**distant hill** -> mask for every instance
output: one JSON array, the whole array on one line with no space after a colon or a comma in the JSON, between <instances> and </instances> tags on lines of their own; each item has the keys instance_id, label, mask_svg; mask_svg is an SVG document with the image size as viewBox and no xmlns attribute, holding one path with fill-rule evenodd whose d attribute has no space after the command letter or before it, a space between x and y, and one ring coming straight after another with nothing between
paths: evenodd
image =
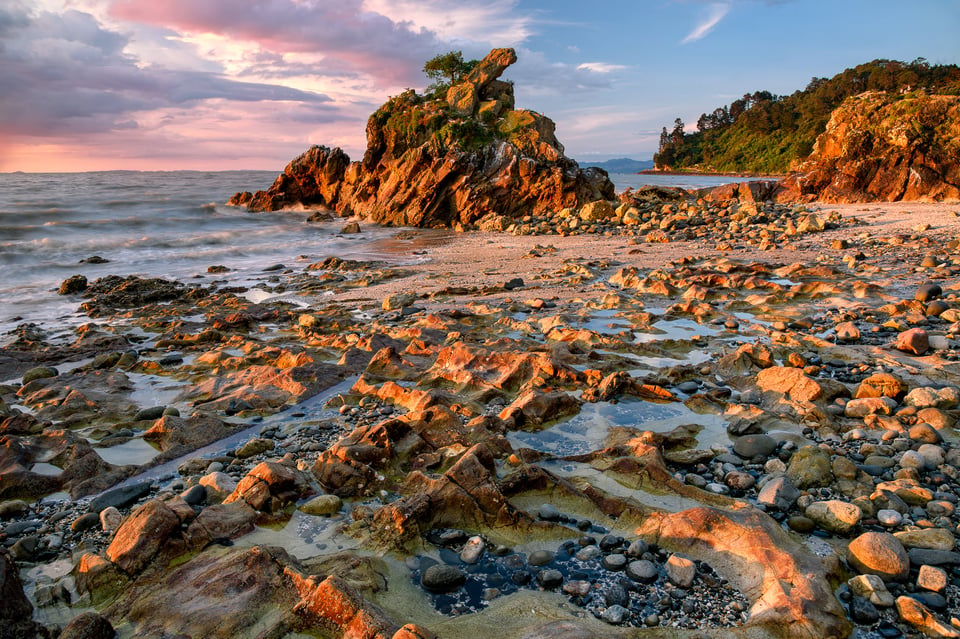
<instances>
[{"instance_id":1,"label":"distant hill","mask_svg":"<svg viewBox=\"0 0 960 639\"><path fill-rule=\"evenodd\" d=\"M640 161L628 158L617 158L606 161L589 163L585 162L579 162L581 168L596 167L601 168L610 173L636 173L640 171L652 169L655 163L651 160Z\"/></svg>"},{"instance_id":2,"label":"distant hill","mask_svg":"<svg viewBox=\"0 0 960 639\"><path fill-rule=\"evenodd\" d=\"M784 173L809 156L819 135L825 131L832 113L848 98L869 91L883 91L894 95L917 91L945 95L960 95L960 68L956 65L929 65L924 58L909 63L887 60L876 60L844 71L831 78L813 78L806 88L787 96L778 96L766 91L758 91L700 116L695 133L684 133L684 123L677 117L670 132L665 126L661 134L660 148L654 159L658 167L676 169L689 168L717 172Z\"/></svg>"}]
</instances>

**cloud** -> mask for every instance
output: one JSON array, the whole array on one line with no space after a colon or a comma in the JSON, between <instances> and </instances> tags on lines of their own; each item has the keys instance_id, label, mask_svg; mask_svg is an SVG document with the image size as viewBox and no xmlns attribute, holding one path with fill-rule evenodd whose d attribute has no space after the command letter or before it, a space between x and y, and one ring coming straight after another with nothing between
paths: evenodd
<instances>
[{"instance_id":1,"label":"cloud","mask_svg":"<svg viewBox=\"0 0 960 639\"><path fill-rule=\"evenodd\" d=\"M113 0L110 15L117 19L172 28L189 35L216 35L235 41L253 43L263 50L276 54L305 54L313 57L321 74L333 70L367 74L379 87L388 88L418 85L424 81L420 69L424 61L444 49L444 45L433 32L408 22L398 22L382 14L366 9L362 0L341 0L337 2L305 2L297 0L170 0Z\"/></svg>"},{"instance_id":2,"label":"cloud","mask_svg":"<svg viewBox=\"0 0 960 639\"><path fill-rule=\"evenodd\" d=\"M518 46L534 34L536 16L518 11L518 0L488 0L482 3L464 2L460 0L363 0L363 8L431 32L439 39L451 43L475 44L481 49L493 46Z\"/></svg>"},{"instance_id":3,"label":"cloud","mask_svg":"<svg viewBox=\"0 0 960 639\"><path fill-rule=\"evenodd\" d=\"M580 64L575 67L579 70L585 70L597 73L610 73L619 70L627 69L627 66L600 62L589 62Z\"/></svg>"},{"instance_id":4,"label":"cloud","mask_svg":"<svg viewBox=\"0 0 960 639\"><path fill-rule=\"evenodd\" d=\"M703 38L711 32L723 19L729 12L732 6L731 2L711 2L704 12L701 15L701 19L694 28L680 43L685 44L699 40Z\"/></svg>"},{"instance_id":5,"label":"cloud","mask_svg":"<svg viewBox=\"0 0 960 639\"><path fill-rule=\"evenodd\" d=\"M0 52L0 132L7 136L46 136L130 129L137 113L161 108L190 106L206 100L220 99L240 102L285 101L297 102L318 113L329 109L330 97L275 84L237 81L213 72L168 69L143 63L125 52L128 37L105 28L90 14L69 10L61 14L48 12L15 15L20 28L9 33Z\"/></svg>"}]
</instances>

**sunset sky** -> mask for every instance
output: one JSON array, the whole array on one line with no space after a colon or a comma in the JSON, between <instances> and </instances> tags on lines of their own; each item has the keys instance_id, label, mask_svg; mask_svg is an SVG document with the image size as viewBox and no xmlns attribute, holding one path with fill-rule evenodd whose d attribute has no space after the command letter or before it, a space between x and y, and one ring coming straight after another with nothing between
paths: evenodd
<instances>
[{"instance_id":1,"label":"sunset sky","mask_svg":"<svg viewBox=\"0 0 960 639\"><path fill-rule=\"evenodd\" d=\"M584 161L621 157L650 158L661 128L680 116L691 126L701 114L756 89L786 94L805 87L812 77L826 77L876 57L909 61L922 56L932 63L960 63L960 2L954 0L600 0L592 2L560 0L49 0L0 0L0 171L70 171L116 169L279 169L312 143L343 147L355 160L363 153L365 118L390 95L428 84L421 71L425 59L458 48L469 58L482 57L491 47L515 46L520 60L504 76L516 83L517 106L541 111L557 122L557 135L571 157Z\"/></svg>"}]
</instances>

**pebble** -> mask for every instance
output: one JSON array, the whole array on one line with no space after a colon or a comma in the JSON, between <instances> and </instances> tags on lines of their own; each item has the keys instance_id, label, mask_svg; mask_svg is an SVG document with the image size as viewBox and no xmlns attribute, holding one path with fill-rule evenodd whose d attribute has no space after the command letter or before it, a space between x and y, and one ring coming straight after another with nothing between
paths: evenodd
<instances>
[{"instance_id":1,"label":"pebble","mask_svg":"<svg viewBox=\"0 0 960 639\"><path fill-rule=\"evenodd\" d=\"M451 592L460 589L464 584L466 580L466 575L457 567L444 564L435 564L426 569L423 573L421 579L421 584L426 590L437 593Z\"/></svg>"},{"instance_id":2,"label":"pebble","mask_svg":"<svg viewBox=\"0 0 960 639\"><path fill-rule=\"evenodd\" d=\"M554 553L548 550L537 550L529 554L528 563L533 566L540 566L548 564L554 560Z\"/></svg>"},{"instance_id":3,"label":"pebble","mask_svg":"<svg viewBox=\"0 0 960 639\"><path fill-rule=\"evenodd\" d=\"M558 588L563 583L563 574L558 570L552 569L539 570L536 576L537 583L543 588L549 590Z\"/></svg>"},{"instance_id":4,"label":"pebble","mask_svg":"<svg viewBox=\"0 0 960 639\"><path fill-rule=\"evenodd\" d=\"M656 580L658 576L658 571L656 565L652 562L648 560L636 560L628 563L625 571L627 576L638 582L651 582Z\"/></svg>"}]
</instances>

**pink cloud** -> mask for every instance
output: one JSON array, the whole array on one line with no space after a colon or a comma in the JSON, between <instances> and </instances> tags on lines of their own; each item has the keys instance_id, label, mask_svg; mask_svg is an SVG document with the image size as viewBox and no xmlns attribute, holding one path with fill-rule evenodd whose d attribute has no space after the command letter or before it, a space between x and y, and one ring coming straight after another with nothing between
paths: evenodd
<instances>
[{"instance_id":1,"label":"pink cloud","mask_svg":"<svg viewBox=\"0 0 960 639\"><path fill-rule=\"evenodd\" d=\"M341 0L337 2L304 3L294 0L116 0L111 6L111 15L118 19L165 27L196 34L209 33L254 43L274 53L300 53L323 54L324 60L320 74L327 74L332 68L344 73L359 72L370 75L381 87L421 85L424 79L419 71L423 62L445 48L432 32L414 27L409 22L396 22L381 14L365 10L360 0Z\"/></svg>"}]
</instances>

